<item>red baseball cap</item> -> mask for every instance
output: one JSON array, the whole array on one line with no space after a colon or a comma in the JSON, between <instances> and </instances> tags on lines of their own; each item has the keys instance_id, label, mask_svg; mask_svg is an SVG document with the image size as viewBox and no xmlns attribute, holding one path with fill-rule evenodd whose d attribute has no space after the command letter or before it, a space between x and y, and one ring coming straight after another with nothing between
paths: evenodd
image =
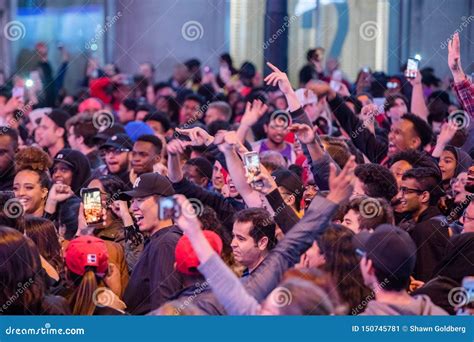
<instances>
[{"instance_id":1,"label":"red baseball cap","mask_svg":"<svg viewBox=\"0 0 474 342\"><path fill-rule=\"evenodd\" d=\"M99 99L95 98L87 98L79 104L78 113L82 113L86 111L92 111L92 112L101 110L103 109L103 105L101 101Z\"/></svg>"},{"instance_id":2,"label":"red baseball cap","mask_svg":"<svg viewBox=\"0 0 474 342\"><path fill-rule=\"evenodd\" d=\"M68 269L75 274L83 276L87 266L91 266L96 267L96 274L104 274L107 273L109 257L105 242L101 239L91 236L82 236L70 241L65 251L65 259Z\"/></svg>"},{"instance_id":3,"label":"red baseball cap","mask_svg":"<svg viewBox=\"0 0 474 342\"><path fill-rule=\"evenodd\" d=\"M181 273L188 275L194 275L199 274L197 267L201 264L194 250L188 237L185 235L179 239L175 249L175 253L176 269ZM223 243L220 237L214 231L204 230L203 232L207 240L215 251L220 255L221 255L223 247Z\"/></svg>"}]
</instances>

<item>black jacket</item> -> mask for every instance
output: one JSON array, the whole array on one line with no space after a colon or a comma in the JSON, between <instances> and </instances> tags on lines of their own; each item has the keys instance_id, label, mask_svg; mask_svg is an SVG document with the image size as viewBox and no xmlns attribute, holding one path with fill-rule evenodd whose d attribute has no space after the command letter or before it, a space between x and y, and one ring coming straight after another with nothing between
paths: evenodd
<instances>
[{"instance_id":1,"label":"black jacket","mask_svg":"<svg viewBox=\"0 0 474 342\"><path fill-rule=\"evenodd\" d=\"M441 213L437 207L431 206L422 213L417 222L410 220L404 220L400 223L400 227L404 229L410 234L417 247L416 263L413 278L426 282L432 278L433 272L439 261L443 259L449 239L449 233L448 226L445 221L445 217Z\"/></svg>"},{"instance_id":2,"label":"black jacket","mask_svg":"<svg viewBox=\"0 0 474 342\"><path fill-rule=\"evenodd\" d=\"M385 158L388 151L388 146L387 142L371 133L364 125L363 121L358 118L350 109L338 94L334 99L328 102L329 105L333 113L341 126L351 137L351 139L355 146L373 163L381 163Z\"/></svg>"},{"instance_id":3,"label":"black jacket","mask_svg":"<svg viewBox=\"0 0 474 342\"><path fill-rule=\"evenodd\" d=\"M13 187L13 183L15 176L15 170L13 164L8 170L2 174L0 174L0 191L12 191Z\"/></svg>"},{"instance_id":4,"label":"black jacket","mask_svg":"<svg viewBox=\"0 0 474 342\"><path fill-rule=\"evenodd\" d=\"M175 248L178 241L183 234L175 225L162 229L151 236L131 274L128 285L124 293L123 299L127 306L127 312L137 315L143 315L159 307L173 296L178 291L182 289L182 276L174 269L175 257Z\"/></svg>"}]
</instances>

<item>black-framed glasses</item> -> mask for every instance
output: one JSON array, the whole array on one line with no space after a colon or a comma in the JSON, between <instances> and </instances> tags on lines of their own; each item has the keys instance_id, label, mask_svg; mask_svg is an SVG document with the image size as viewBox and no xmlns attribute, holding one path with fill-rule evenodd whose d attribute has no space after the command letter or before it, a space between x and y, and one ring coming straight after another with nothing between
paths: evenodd
<instances>
[{"instance_id":1,"label":"black-framed glasses","mask_svg":"<svg viewBox=\"0 0 474 342\"><path fill-rule=\"evenodd\" d=\"M424 190L418 189L410 188L403 186L401 187L400 188L400 192L403 194L415 193L420 194L424 192Z\"/></svg>"}]
</instances>

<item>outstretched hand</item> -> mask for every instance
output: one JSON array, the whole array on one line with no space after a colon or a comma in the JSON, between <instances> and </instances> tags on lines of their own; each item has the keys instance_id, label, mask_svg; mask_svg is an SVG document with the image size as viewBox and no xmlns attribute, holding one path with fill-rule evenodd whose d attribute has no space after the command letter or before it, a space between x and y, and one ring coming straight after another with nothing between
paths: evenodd
<instances>
[{"instance_id":1,"label":"outstretched hand","mask_svg":"<svg viewBox=\"0 0 474 342\"><path fill-rule=\"evenodd\" d=\"M286 73L283 72L271 63L267 61L267 65L273 72L267 76L266 76L264 80L267 85L275 86L278 85L280 90L286 95L293 91L293 89Z\"/></svg>"},{"instance_id":2,"label":"outstretched hand","mask_svg":"<svg viewBox=\"0 0 474 342\"><path fill-rule=\"evenodd\" d=\"M198 146L205 145L207 146L213 142L214 138L202 128L200 127L192 127L194 128L184 129L176 128L176 131L182 135L184 135L190 138L191 140L191 145L194 146Z\"/></svg>"},{"instance_id":3,"label":"outstretched hand","mask_svg":"<svg viewBox=\"0 0 474 342\"><path fill-rule=\"evenodd\" d=\"M306 124L302 124L294 123L289 128L290 131L296 134L299 141L304 144L311 144L315 142L315 134L313 130L310 126Z\"/></svg>"},{"instance_id":4,"label":"outstretched hand","mask_svg":"<svg viewBox=\"0 0 474 342\"><path fill-rule=\"evenodd\" d=\"M247 101L245 113L242 117L240 124L249 127L253 126L267 111L269 107L260 100L255 100L251 103Z\"/></svg>"},{"instance_id":5,"label":"outstretched hand","mask_svg":"<svg viewBox=\"0 0 474 342\"><path fill-rule=\"evenodd\" d=\"M457 73L462 72L461 60L460 51L460 46L459 33L456 32L451 40L449 40L448 45L448 63L449 67L453 74Z\"/></svg>"}]
</instances>

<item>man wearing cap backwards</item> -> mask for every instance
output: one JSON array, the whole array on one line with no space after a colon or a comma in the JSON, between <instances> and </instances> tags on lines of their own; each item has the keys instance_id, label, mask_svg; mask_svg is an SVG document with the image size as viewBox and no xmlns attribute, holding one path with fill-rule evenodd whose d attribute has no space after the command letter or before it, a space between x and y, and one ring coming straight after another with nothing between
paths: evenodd
<instances>
[{"instance_id":1,"label":"man wearing cap backwards","mask_svg":"<svg viewBox=\"0 0 474 342\"><path fill-rule=\"evenodd\" d=\"M110 174L118 177L131 189L130 172L130 164L131 152L133 148L133 143L127 135L122 133L118 133L110 137L99 149L105 154L105 166L98 169L93 175L93 177Z\"/></svg>"},{"instance_id":2,"label":"man wearing cap backwards","mask_svg":"<svg viewBox=\"0 0 474 342\"><path fill-rule=\"evenodd\" d=\"M132 190L121 194L121 199L131 200L131 208L140 232L150 236L150 240L146 245L138 261L133 270L123 297L129 312L133 314L145 314L158 307L171 298L171 296L182 288L182 276L174 269L176 245L182 234L180 230L176 227L171 219L159 221L159 200L161 196L170 196L174 194L173 186L167 178L157 173L146 173L137 178Z\"/></svg>"},{"instance_id":3,"label":"man wearing cap backwards","mask_svg":"<svg viewBox=\"0 0 474 342\"><path fill-rule=\"evenodd\" d=\"M69 114L64 111L55 108L52 112L42 117L40 123L35 132L35 137L36 143L40 146L49 154L51 158L54 158L59 151L67 146L66 133L66 121L70 118Z\"/></svg>"},{"instance_id":4,"label":"man wearing cap backwards","mask_svg":"<svg viewBox=\"0 0 474 342\"><path fill-rule=\"evenodd\" d=\"M364 232L354 236L353 240L357 253L362 256L360 267L365 285L371 288L375 295L375 300L370 301L362 315L448 315L444 310L432 303L431 299L427 295L410 296L406 290L410 283L410 276L415 268L417 247L408 233L397 227L390 225L380 225L374 233Z\"/></svg>"}]
</instances>

